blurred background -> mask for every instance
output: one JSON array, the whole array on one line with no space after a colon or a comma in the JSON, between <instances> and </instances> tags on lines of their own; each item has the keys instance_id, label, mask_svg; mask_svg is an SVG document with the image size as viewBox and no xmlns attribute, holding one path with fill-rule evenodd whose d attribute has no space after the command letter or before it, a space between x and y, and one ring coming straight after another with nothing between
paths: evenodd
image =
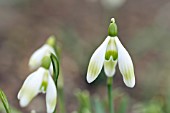
<instances>
[{"instance_id":1,"label":"blurred background","mask_svg":"<svg viewBox=\"0 0 170 113\"><path fill-rule=\"evenodd\" d=\"M64 79L64 87L66 110L69 113L78 109L79 103L74 93L78 89L83 90L87 90L91 98L96 97L96 96L102 100L105 100L107 95L106 78L104 74L101 74L94 83L88 85L85 79L89 60L93 52L101 43L107 35L108 26L112 17L115 17L118 27L118 33L120 39L127 49L132 57L135 66L136 80L136 86L132 89L126 87L123 82L118 67L113 83L116 95L114 100L116 109L117 111L119 108L120 100L125 97L129 99L127 106L126 113L170 113L170 79L169 75L170 71L170 22L170 0L0 0L0 87L6 94L9 100L10 105L19 111L25 113L29 113L33 108L39 113L46 113L44 95L37 96L27 108L21 108L17 99L17 94L23 82L30 73L28 66L28 61L31 55L37 48L41 47L46 40L51 35L55 35L57 38L58 44L60 44L62 51L62 67Z\"/></svg>"}]
</instances>

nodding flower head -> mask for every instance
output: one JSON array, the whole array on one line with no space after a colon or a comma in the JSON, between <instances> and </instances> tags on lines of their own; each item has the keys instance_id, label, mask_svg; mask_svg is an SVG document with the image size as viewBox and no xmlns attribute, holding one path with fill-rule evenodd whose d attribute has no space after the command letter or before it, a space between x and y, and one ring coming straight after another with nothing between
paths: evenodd
<instances>
[{"instance_id":1,"label":"nodding flower head","mask_svg":"<svg viewBox=\"0 0 170 113\"><path fill-rule=\"evenodd\" d=\"M45 69L47 68L42 67L41 66L38 70L29 75L23 84L23 85L20 90L18 94L18 99L20 100L20 104L22 108L23 107L27 106L34 97L38 95L38 93L46 93L46 103L47 111L48 113L52 113L54 110L56 105L57 99L57 93L55 84L50 74L49 70Z\"/></svg>"},{"instance_id":2,"label":"nodding flower head","mask_svg":"<svg viewBox=\"0 0 170 113\"><path fill-rule=\"evenodd\" d=\"M108 32L109 36L107 36L103 43L96 49L91 58L89 64L87 72L87 82L90 83L94 81L97 78L101 71L103 66L104 66L104 69L106 76L110 77L114 76L115 72L115 68L118 62L120 72L123 76L123 80L126 85L127 86L133 88L135 85L134 67L131 58L129 54L122 44L117 36L117 26L113 17L109 26Z\"/></svg>"},{"instance_id":3,"label":"nodding flower head","mask_svg":"<svg viewBox=\"0 0 170 113\"><path fill-rule=\"evenodd\" d=\"M56 42L55 44L55 40L54 36L50 36L52 37L49 37L45 45L44 45L40 48L34 52L30 59L29 64L30 69L34 70L37 69L36 71L30 74L24 82L18 94L18 97L21 107L25 107L26 106L30 103L32 99L40 93L46 93L46 103L47 113L53 113L55 109L57 101L57 90L56 86L52 77L53 73L53 67L52 62L50 57L52 53L53 54L56 55L55 53L55 49L54 49Z\"/></svg>"},{"instance_id":4,"label":"nodding flower head","mask_svg":"<svg viewBox=\"0 0 170 113\"><path fill-rule=\"evenodd\" d=\"M47 44L45 44L34 52L31 57L29 61L29 64L30 70L34 70L41 66L43 57L49 54L54 53L52 54L56 55L55 52L55 50L53 48L55 41L53 36L49 37L49 38L46 43Z\"/></svg>"}]
</instances>

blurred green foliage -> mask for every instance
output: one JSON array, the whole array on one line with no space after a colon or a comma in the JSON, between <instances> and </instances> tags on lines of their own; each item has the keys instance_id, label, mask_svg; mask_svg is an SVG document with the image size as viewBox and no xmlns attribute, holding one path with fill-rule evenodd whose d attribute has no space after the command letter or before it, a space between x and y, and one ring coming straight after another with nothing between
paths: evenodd
<instances>
[{"instance_id":1,"label":"blurred green foliage","mask_svg":"<svg viewBox=\"0 0 170 113\"><path fill-rule=\"evenodd\" d=\"M0 101L1 99L0 106L0 112L3 113L22 113L20 112L16 109L14 107L10 107L9 103L8 102L7 98L4 92L0 89Z\"/></svg>"},{"instance_id":2,"label":"blurred green foliage","mask_svg":"<svg viewBox=\"0 0 170 113\"><path fill-rule=\"evenodd\" d=\"M78 109L80 110L72 112L75 113L106 113L106 112L108 108L108 102L105 101L109 101L104 98L99 98L97 95L93 97L90 96L88 91L85 91L77 90L75 94L77 98L79 105ZM113 92L114 100L118 100L118 105L115 105L118 107L116 111L116 113L126 113L127 111L127 109L129 101L129 97L118 90L114 90Z\"/></svg>"}]
</instances>

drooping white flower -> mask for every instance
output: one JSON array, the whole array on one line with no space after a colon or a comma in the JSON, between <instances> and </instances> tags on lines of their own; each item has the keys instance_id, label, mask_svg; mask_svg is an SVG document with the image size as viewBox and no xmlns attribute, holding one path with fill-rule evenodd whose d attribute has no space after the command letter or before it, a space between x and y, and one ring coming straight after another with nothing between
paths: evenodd
<instances>
[{"instance_id":1,"label":"drooping white flower","mask_svg":"<svg viewBox=\"0 0 170 113\"><path fill-rule=\"evenodd\" d=\"M111 77L115 74L115 68L117 64L118 63L120 71L123 76L123 80L126 85L127 86L132 88L135 84L134 67L130 56L126 49L124 47L121 43L117 36L117 26L116 26L114 18L112 18L111 21L111 23L109 27L109 36L107 36L103 43L99 46L93 54L90 60L87 72L87 76L86 78L88 83L90 83L94 81L98 76L102 69L102 68L104 64L104 69L106 76Z\"/></svg>"},{"instance_id":2,"label":"drooping white flower","mask_svg":"<svg viewBox=\"0 0 170 113\"><path fill-rule=\"evenodd\" d=\"M52 53L55 54L55 52L53 48L49 45L48 44L44 44L44 45L33 53L29 61L29 66L31 70L34 70L41 66L43 57L47 55Z\"/></svg>"},{"instance_id":3,"label":"drooping white flower","mask_svg":"<svg viewBox=\"0 0 170 113\"><path fill-rule=\"evenodd\" d=\"M38 93L46 93L46 103L47 111L48 113L52 113L54 110L56 105L57 99L57 92L55 84L50 74L49 70L46 69L42 67L41 66L38 70L29 75L23 84L23 85L20 90L18 94L18 98L20 101L20 105L23 107L27 106L34 97L38 95Z\"/></svg>"}]
</instances>

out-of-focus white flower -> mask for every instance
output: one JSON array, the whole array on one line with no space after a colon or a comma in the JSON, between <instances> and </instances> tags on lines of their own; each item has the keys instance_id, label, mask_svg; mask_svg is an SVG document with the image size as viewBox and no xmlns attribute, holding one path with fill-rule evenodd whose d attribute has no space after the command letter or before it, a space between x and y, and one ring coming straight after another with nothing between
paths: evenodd
<instances>
[{"instance_id":1,"label":"out-of-focus white flower","mask_svg":"<svg viewBox=\"0 0 170 113\"><path fill-rule=\"evenodd\" d=\"M126 85L127 86L132 88L135 84L134 67L130 56L126 49L124 47L121 43L117 36L117 26L116 26L114 18L112 18L111 21L111 23L109 27L109 35L104 41L96 50L93 54L90 60L87 73L87 82L90 83L94 81L98 76L102 69L102 68L104 64L104 69L106 76L111 77L115 74L115 68L118 61L120 71L123 76L123 80Z\"/></svg>"},{"instance_id":2,"label":"out-of-focus white flower","mask_svg":"<svg viewBox=\"0 0 170 113\"><path fill-rule=\"evenodd\" d=\"M123 5L126 1L127 0L100 0L103 7L107 9L116 9Z\"/></svg>"},{"instance_id":3,"label":"out-of-focus white flower","mask_svg":"<svg viewBox=\"0 0 170 113\"><path fill-rule=\"evenodd\" d=\"M31 113L36 113L36 111L35 110L31 110Z\"/></svg>"},{"instance_id":4,"label":"out-of-focus white flower","mask_svg":"<svg viewBox=\"0 0 170 113\"><path fill-rule=\"evenodd\" d=\"M29 66L31 70L34 70L41 66L43 57L47 55L52 53L55 54L55 51L54 50L50 45L46 44L44 45L33 53L29 61Z\"/></svg>"},{"instance_id":5,"label":"out-of-focus white flower","mask_svg":"<svg viewBox=\"0 0 170 113\"><path fill-rule=\"evenodd\" d=\"M23 107L27 106L34 97L38 95L38 93L46 93L46 103L47 111L48 113L52 113L54 110L56 105L57 99L57 92L55 84L50 74L49 70L46 69L42 67L41 66L38 70L29 75L23 84L23 85L20 90L18 94L18 99L20 100L20 104L22 108Z\"/></svg>"}]
</instances>

